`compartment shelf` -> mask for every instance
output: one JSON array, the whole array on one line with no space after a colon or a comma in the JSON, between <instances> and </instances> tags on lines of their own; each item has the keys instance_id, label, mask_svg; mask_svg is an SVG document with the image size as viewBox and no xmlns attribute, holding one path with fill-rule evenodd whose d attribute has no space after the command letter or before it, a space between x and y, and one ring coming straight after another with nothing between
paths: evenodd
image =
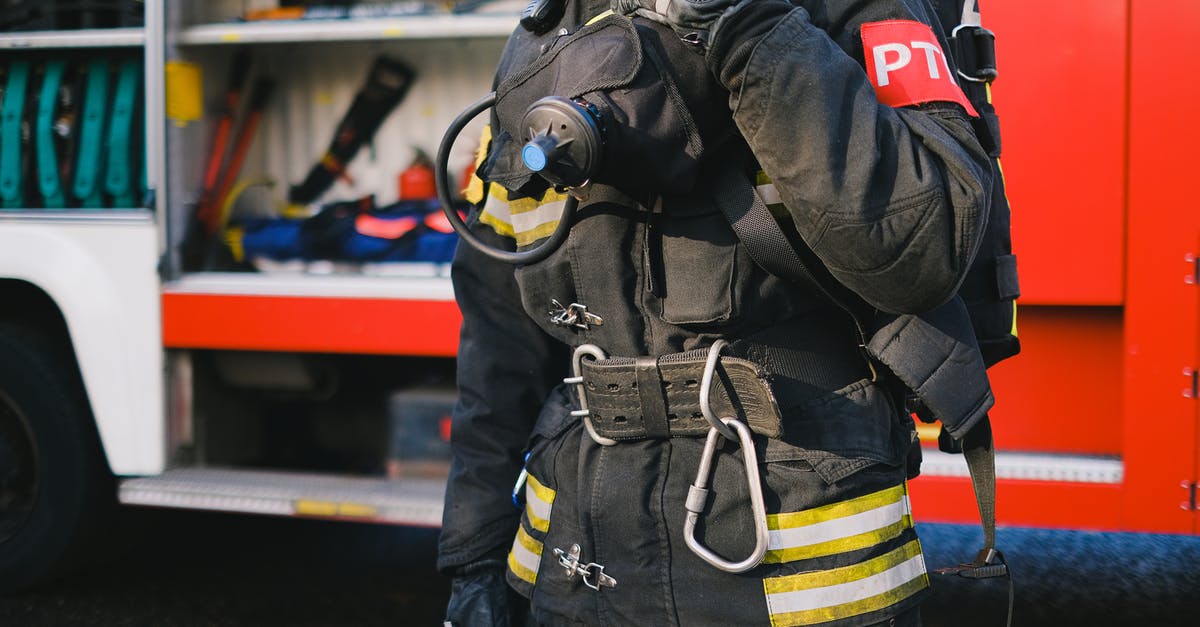
<instances>
[{"instance_id":1,"label":"compartment shelf","mask_svg":"<svg viewBox=\"0 0 1200 627\"><path fill-rule=\"evenodd\" d=\"M499 13L493 14L445 15L423 15L398 18L368 19L271 21L195 25L181 30L177 43L184 45L210 45L256 43L301 43L321 41L353 41L462 38L501 38L509 36L518 23L517 14Z\"/></svg>"},{"instance_id":2,"label":"compartment shelf","mask_svg":"<svg viewBox=\"0 0 1200 627\"><path fill-rule=\"evenodd\" d=\"M0 33L0 49L27 49L139 47L145 44L146 38L144 29L137 27L127 28L14 32Z\"/></svg>"}]
</instances>

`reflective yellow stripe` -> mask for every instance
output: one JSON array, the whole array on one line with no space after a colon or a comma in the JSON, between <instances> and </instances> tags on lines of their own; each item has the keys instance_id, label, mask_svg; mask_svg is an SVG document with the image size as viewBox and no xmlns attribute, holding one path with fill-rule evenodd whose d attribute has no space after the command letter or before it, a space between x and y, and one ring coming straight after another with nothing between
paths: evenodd
<instances>
[{"instance_id":1,"label":"reflective yellow stripe","mask_svg":"<svg viewBox=\"0 0 1200 627\"><path fill-rule=\"evenodd\" d=\"M902 601L928 586L928 577L919 542L914 540L905 545L878 557L851 566L766 579L764 585L772 625L777 627L814 624L842 619L884 609Z\"/></svg>"},{"instance_id":2,"label":"reflective yellow stripe","mask_svg":"<svg viewBox=\"0 0 1200 627\"><path fill-rule=\"evenodd\" d=\"M547 487L538 480L534 475L530 474L527 479L527 489L539 498L548 504L553 504L556 496L556 491Z\"/></svg>"},{"instance_id":3,"label":"reflective yellow stripe","mask_svg":"<svg viewBox=\"0 0 1200 627\"><path fill-rule=\"evenodd\" d=\"M526 484L526 503L525 514L532 528L544 533L548 531L551 511L556 492L540 483L533 475L529 473Z\"/></svg>"},{"instance_id":4,"label":"reflective yellow stripe","mask_svg":"<svg viewBox=\"0 0 1200 627\"><path fill-rule=\"evenodd\" d=\"M339 503L337 513L339 516L352 517L361 517L368 518L376 516L378 513L377 508L369 505L353 503Z\"/></svg>"},{"instance_id":5,"label":"reflective yellow stripe","mask_svg":"<svg viewBox=\"0 0 1200 627\"><path fill-rule=\"evenodd\" d=\"M765 563L780 563L824 556L868 548L896 538L905 530L912 527L911 512L906 495L905 486L902 484L892 488L845 501L799 512L768 515L769 538L768 551L764 558Z\"/></svg>"},{"instance_id":6,"label":"reflective yellow stripe","mask_svg":"<svg viewBox=\"0 0 1200 627\"><path fill-rule=\"evenodd\" d=\"M484 191L484 182L477 175L472 175L470 179L467 187L464 191L464 196L467 201L472 204L477 204L483 199ZM490 125L485 125L482 131L474 162L476 169L481 164L486 157L487 151L492 137L491 132Z\"/></svg>"},{"instance_id":7,"label":"reflective yellow stripe","mask_svg":"<svg viewBox=\"0 0 1200 627\"><path fill-rule=\"evenodd\" d=\"M613 10L607 10L603 12L587 21L585 25L591 25L599 21L604 18L614 14Z\"/></svg>"},{"instance_id":8,"label":"reflective yellow stripe","mask_svg":"<svg viewBox=\"0 0 1200 627\"><path fill-rule=\"evenodd\" d=\"M768 524L771 529L778 529L794 528L852 515L900 501L904 497L906 489L904 483L884 490L852 499L798 512L768 515Z\"/></svg>"},{"instance_id":9,"label":"reflective yellow stripe","mask_svg":"<svg viewBox=\"0 0 1200 627\"><path fill-rule=\"evenodd\" d=\"M540 560L543 549L543 544L535 539L526 532L523 527L519 527L511 550L508 557L508 565L511 571L521 579L531 584L536 583L537 574L540 564Z\"/></svg>"},{"instance_id":10,"label":"reflective yellow stripe","mask_svg":"<svg viewBox=\"0 0 1200 627\"><path fill-rule=\"evenodd\" d=\"M332 502L320 501L305 499L294 500L293 507L295 512L300 515L317 516L334 516L337 512L337 504Z\"/></svg>"},{"instance_id":11,"label":"reflective yellow stripe","mask_svg":"<svg viewBox=\"0 0 1200 627\"><path fill-rule=\"evenodd\" d=\"M521 198L510 201L506 190L501 186L493 183L489 187L488 198L480 217L480 221L492 227L499 234L514 238L519 246L525 246L550 235L557 228L567 194L548 190L541 199Z\"/></svg>"},{"instance_id":12,"label":"reflective yellow stripe","mask_svg":"<svg viewBox=\"0 0 1200 627\"><path fill-rule=\"evenodd\" d=\"M506 194L503 188L495 184L490 184L488 198L480 214L479 221L491 227L501 236L513 237L514 233L508 208Z\"/></svg>"}]
</instances>

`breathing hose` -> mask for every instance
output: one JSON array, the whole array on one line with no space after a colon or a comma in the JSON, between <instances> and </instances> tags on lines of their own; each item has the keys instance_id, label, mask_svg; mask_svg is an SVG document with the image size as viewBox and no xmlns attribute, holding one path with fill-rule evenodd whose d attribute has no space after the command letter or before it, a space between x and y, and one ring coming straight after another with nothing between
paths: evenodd
<instances>
[{"instance_id":1,"label":"breathing hose","mask_svg":"<svg viewBox=\"0 0 1200 627\"><path fill-rule=\"evenodd\" d=\"M536 247L525 251L507 251L485 243L470 231L454 206L454 201L450 191L448 160L453 144L468 123L481 113L491 108L496 102L496 92L491 92L459 114L451 123L444 135L438 150L435 162L437 195L447 218L461 240L492 259L513 265L526 265L538 262L549 256L565 242L570 231L579 201L571 195L567 197L557 226L548 238Z\"/></svg>"}]
</instances>

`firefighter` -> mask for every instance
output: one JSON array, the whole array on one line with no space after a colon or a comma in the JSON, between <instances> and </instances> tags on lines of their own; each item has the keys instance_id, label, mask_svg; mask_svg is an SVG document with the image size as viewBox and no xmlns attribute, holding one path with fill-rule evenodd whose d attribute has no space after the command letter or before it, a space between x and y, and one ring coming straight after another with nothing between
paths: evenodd
<instances>
[{"instance_id":1,"label":"firefighter","mask_svg":"<svg viewBox=\"0 0 1200 627\"><path fill-rule=\"evenodd\" d=\"M865 332L849 308L898 313L926 311L951 299L971 260L988 210L989 160L970 131L971 108L958 89L943 35L926 0L741 0L568 0L560 19L541 32L516 31L497 70L498 99L480 176L490 183L469 225L476 238L508 250L528 250L554 229L565 195L519 169L521 86L541 81L605 107L606 164L586 191L567 242L544 260L514 268L460 245L452 270L462 316L453 447L438 565L453 581L447 621L455 625L916 625L929 580L910 514L905 486L915 434L901 384L864 353ZM825 279L807 285L773 276L756 263L720 206L740 176L802 242Z\"/></svg>"}]
</instances>

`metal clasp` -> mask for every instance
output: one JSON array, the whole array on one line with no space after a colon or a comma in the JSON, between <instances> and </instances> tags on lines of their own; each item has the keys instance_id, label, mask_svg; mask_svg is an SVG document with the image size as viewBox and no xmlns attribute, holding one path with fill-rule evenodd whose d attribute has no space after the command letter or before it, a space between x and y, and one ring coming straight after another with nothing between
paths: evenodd
<instances>
[{"instance_id":1,"label":"metal clasp","mask_svg":"<svg viewBox=\"0 0 1200 627\"><path fill-rule=\"evenodd\" d=\"M554 309L549 312L553 324L557 326L567 326L587 330L592 326L603 326L603 320L600 316L588 312L586 304L574 303L567 306L562 305L558 300L552 299L551 303Z\"/></svg>"},{"instance_id":2,"label":"metal clasp","mask_svg":"<svg viewBox=\"0 0 1200 627\"><path fill-rule=\"evenodd\" d=\"M572 578L577 575L581 577L584 584L590 588L598 591L603 587L615 587L617 582L614 578L604 573L604 566L593 562L581 565L581 548L579 544L573 544L569 552L565 552L559 548L554 548L553 553L558 559L559 565L566 569L568 578Z\"/></svg>"},{"instance_id":3,"label":"metal clasp","mask_svg":"<svg viewBox=\"0 0 1200 627\"><path fill-rule=\"evenodd\" d=\"M684 529L686 545L699 557L720 570L733 573L746 572L761 563L768 546L769 533L766 511L752 435L749 427L740 421L730 418L723 418L723 425L735 431L742 450L755 528L756 545L752 553L740 562L726 560L699 542L695 537L696 524L707 503L708 494L707 485L718 442L722 436L716 427L711 428L706 440L695 481L689 490L685 506L688 511Z\"/></svg>"},{"instance_id":4,"label":"metal clasp","mask_svg":"<svg viewBox=\"0 0 1200 627\"><path fill-rule=\"evenodd\" d=\"M590 411L587 406L586 393L582 371L582 361L584 356L590 356L597 360L606 359L606 355L602 349L592 344L584 344L575 349L572 360L573 377L563 379L564 383L576 385L577 394L581 409L570 412L572 416L581 418L590 437L597 443L604 446L615 445L617 441L600 435L595 431L591 419Z\"/></svg>"},{"instance_id":5,"label":"metal clasp","mask_svg":"<svg viewBox=\"0 0 1200 627\"><path fill-rule=\"evenodd\" d=\"M934 572L939 575L955 575L966 578L981 579L1005 576L1009 574L1007 562L999 551L992 547L984 547L977 555L972 563L936 569Z\"/></svg>"}]
</instances>

